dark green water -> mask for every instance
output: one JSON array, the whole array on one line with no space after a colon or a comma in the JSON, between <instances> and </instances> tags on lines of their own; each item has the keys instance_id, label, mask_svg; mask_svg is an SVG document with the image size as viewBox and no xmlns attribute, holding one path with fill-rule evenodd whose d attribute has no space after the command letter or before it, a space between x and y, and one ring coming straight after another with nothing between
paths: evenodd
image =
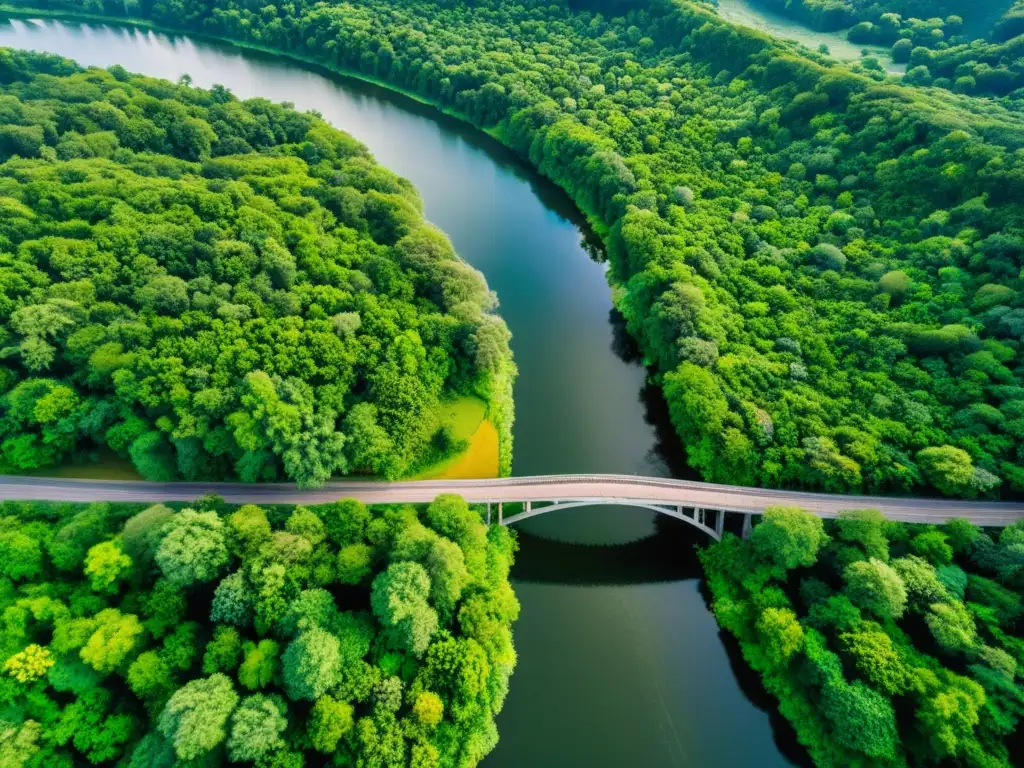
<instances>
[{"instance_id":1,"label":"dark green water","mask_svg":"<svg viewBox=\"0 0 1024 768\"><path fill-rule=\"evenodd\" d=\"M427 216L449 234L460 254L485 274L511 330L520 376L516 384L515 473L612 472L664 475L685 471L662 420L663 403L644 386L644 370L632 359L629 341L615 321L603 266L587 255L579 216L563 193L528 171L496 143L411 101L357 81L339 81L280 60L181 38L107 27L16 21L0 26L0 44L55 52L88 65L122 65L130 70L173 80L187 72L197 86L225 85L241 97L260 96L319 111L329 121L367 144L382 164L413 181L424 199ZM686 525L635 510L602 507L559 513L530 521L521 532L521 549L514 574L523 612L514 632L520 660L498 725L502 741L486 762L488 767L539 768L778 766L790 764L775 741L789 745L791 736L777 716L770 719L763 694L719 634L700 588L700 570L693 553L702 536Z\"/></svg>"}]
</instances>

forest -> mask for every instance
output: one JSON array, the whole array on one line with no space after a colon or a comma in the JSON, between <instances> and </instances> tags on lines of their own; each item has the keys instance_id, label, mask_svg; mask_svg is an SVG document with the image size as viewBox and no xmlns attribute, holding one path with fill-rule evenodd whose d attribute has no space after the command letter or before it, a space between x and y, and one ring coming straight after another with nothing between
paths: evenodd
<instances>
[{"instance_id":1,"label":"forest","mask_svg":"<svg viewBox=\"0 0 1024 768\"><path fill-rule=\"evenodd\" d=\"M538 3L434 4L412 0L350 4L298 2L254 9L230 0L171 0L127 6L60 0L57 9L141 16L163 25L305 56L335 69L385 81L449 110L498 137L570 193L606 241L615 301L664 394L689 461L707 480L852 492L924 492L976 497L1024 490L1024 389L1018 351L1024 332L1024 152L1024 117L990 100L875 81L825 58L806 56L755 31L729 25L703 6L676 0L614 18Z\"/></svg>"},{"instance_id":2,"label":"forest","mask_svg":"<svg viewBox=\"0 0 1024 768\"><path fill-rule=\"evenodd\" d=\"M438 415L444 402L460 395L480 396L502 434L505 472L511 459L511 384L514 374L507 331L482 276L458 258L446 236L423 219L421 200L408 182L375 164L365 147L317 117L259 99L241 102L222 88L205 90L132 75L120 68L86 71L63 59L0 49L0 472L22 473L85 458L119 454L147 480L292 480L310 487L347 472L399 478L459 448Z\"/></svg>"},{"instance_id":3,"label":"forest","mask_svg":"<svg viewBox=\"0 0 1024 768\"><path fill-rule=\"evenodd\" d=\"M985 768L1019 765L1024 755L1018 727L1024 711L1024 689L1017 674L1024 662L1024 525L1021 521L993 536L961 519L940 527L888 522L872 510L842 512L837 520L824 521L797 508L771 508L746 542L730 534L700 552L719 624L739 640L744 660L755 669L818 766L841 768L858 766L954 765Z\"/></svg>"},{"instance_id":4,"label":"forest","mask_svg":"<svg viewBox=\"0 0 1024 768\"><path fill-rule=\"evenodd\" d=\"M439 496L430 506L370 508L350 499L319 506L230 507L214 496L184 508L130 504L64 504L8 502L0 503L0 654L4 659L0 681L0 764L12 768L69 768L86 765L162 768L245 763L263 768L301 768L305 765L432 768L475 765L498 741L493 717L501 708L515 660L510 628L520 609L507 579L516 547L515 533L500 525L488 528L460 496Z\"/></svg>"}]
</instances>

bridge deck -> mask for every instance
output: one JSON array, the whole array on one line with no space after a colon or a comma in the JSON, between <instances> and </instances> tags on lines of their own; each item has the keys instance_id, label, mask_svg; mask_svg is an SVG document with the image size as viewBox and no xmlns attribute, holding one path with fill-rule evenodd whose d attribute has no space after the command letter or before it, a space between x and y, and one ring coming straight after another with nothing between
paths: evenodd
<instances>
[{"instance_id":1,"label":"bridge deck","mask_svg":"<svg viewBox=\"0 0 1024 768\"><path fill-rule=\"evenodd\" d=\"M317 489L301 490L290 484L165 483L0 476L0 500L109 501L191 501L207 494L218 494L233 503L323 503L343 498L356 498L368 503L428 502L441 493L458 493L471 502L508 502L570 500L606 504L627 500L757 514L772 506L797 506L824 517L834 517L840 510L873 508L881 511L889 519L911 522L937 523L958 516L984 526L1002 527L1024 518L1024 503L841 495L740 487L681 480L620 475L554 475L476 480L440 480L389 482L337 480Z\"/></svg>"}]
</instances>

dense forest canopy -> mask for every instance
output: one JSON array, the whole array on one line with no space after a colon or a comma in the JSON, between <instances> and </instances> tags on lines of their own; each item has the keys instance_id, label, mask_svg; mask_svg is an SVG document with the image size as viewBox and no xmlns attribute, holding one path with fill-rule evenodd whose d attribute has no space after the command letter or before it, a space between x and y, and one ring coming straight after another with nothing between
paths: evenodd
<instances>
[{"instance_id":1,"label":"dense forest canopy","mask_svg":"<svg viewBox=\"0 0 1024 768\"><path fill-rule=\"evenodd\" d=\"M701 553L718 622L739 640L745 660L758 672L818 766L841 768L854 766L958 765L967 768L998 768L1019 764L1024 754L1018 726L1024 711L1024 690L1018 674L1024 663L1024 522L991 536L962 519L940 526L913 526L885 521L876 511L843 512L836 521L824 521L799 509L769 509L746 542L730 534Z\"/></svg>"},{"instance_id":2,"label":"dense forest canopy","mask_svg":"<svg viewBox=\"0 0 1024 768\"><path fill-rule=\"evenodd\" d=\"M679 0L613 18L546 4L489 2L474 5L374 0L359 4L298 2L256 10L232 0L168 0L128 9L160 23L308 55L328 65L385 79L457 112L496 135L571 193L606 237L617 304L661 383L691 463L710 480L848 491L902 491L925 488L967 497L1024 488L1024 389L1018 351L1024 332L1024 151L1024 117L986 100L874 82L834 63L804 57L752 30L730 26L704 7ZM94 10L98 7L64 0L63 7Z\"/></svg>"},{"instance_id":3,"label":"dense forest canopy","mask_svg":"<svg viewBox=\"0 0 1024 768\"><path fill-rule=\"evenodd\" d=\"M511 423L509 336L481 275L458 259L446 237L423 220L420 199L409 183L377 165L364 147L316 117L259 99L239 101L221 87L208 91L130 75L121 68L85 71L61 59L2 49L0 66L0 472L23 472L107 448L129 457L147 479L290 479L309 486L350 471L397 477L451 447L438 419L441 400L462 393L483 396L508 440Z\"/></svg>"},{"instance_id":4,"label":"dense forest canopy","mask_svg":"<svg viewBox=\"0 0 1024 768\"><path fill-rule=\"evenodd\" d=\"M460 497L442 496L424 508L369 509L353 500L319 506L229 507L214 497L177 512L163 505L0 503L0 701L0 763L9 768L67 768L90 765L160 768L241 764L270 768L300 768L304 765L431 768L475 766L498 742L493 717L501 708L515 660L510 627L519 610L507 578L516 546L514 533L500 525L488 529Z\"/></svg>"}]
</instances>

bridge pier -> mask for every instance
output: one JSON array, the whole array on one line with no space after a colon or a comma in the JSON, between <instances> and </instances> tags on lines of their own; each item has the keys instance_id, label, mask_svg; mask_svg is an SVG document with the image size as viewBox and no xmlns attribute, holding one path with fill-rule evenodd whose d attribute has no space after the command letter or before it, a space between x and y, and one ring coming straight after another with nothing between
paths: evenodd
<instances>
[{"instance_id":1,"label":"bridge pier","mask_svg":"<svg viewBox=\"0 0 1024 768\"><path fill-rule=\"evenodd\" d=\"M702 508L694 508L694 518L695 522L699 525L705 525L705 510Z\"/></svg>"},{"instance_id":2,"label":"bridge pier","mask_svg":"<svg viewBox=\"0 0 1024 768\"><path fill-rule=\"evenodd\" d=\"M487 502L487 525L490 526L491 524L491 520L492 506L491 502Z\"/></svg>"},{"instance_id":3,"label":"bridge pier","mask_svg":"<svg viewBox=\"0 0 1024 768\"><path fill-rule=\"evenodd\" d=\"M503 502L499 501L498 504L498 524L503 526Z\"/></svg>"},{"instance_id":4,"label":"bridge pier","mask_svg":"<svg viewBox=\"0 0 1024 768\"><path fill-rule=\"evenodd\" d=\"M716 510L716 517L715 532L718 540L720 541L724 532L724 525L726 513L722 510Z\"/></svg>"},{"instance_id":5,"label":"bridge pier","mask_svg":"<svg viewBox=\"0 0 1024 768\"><path fill-rule=\"evenodd\" d=\"M748 513L745 513L744 516L741 536L744 540L749 539L752 529L752 515Z\"/></svg>"}]
</instances>

